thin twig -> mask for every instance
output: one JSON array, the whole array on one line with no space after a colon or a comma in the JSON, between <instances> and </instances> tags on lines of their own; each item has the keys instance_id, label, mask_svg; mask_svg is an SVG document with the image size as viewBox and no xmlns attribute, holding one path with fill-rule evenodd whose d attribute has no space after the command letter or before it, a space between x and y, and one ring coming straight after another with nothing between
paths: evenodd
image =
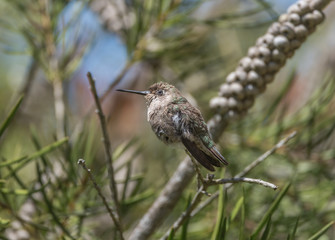
<instances>
[{"instance_id":1,"label":"thin twig","mask_svg":"<svg viewBox=\"0 0 335 240\"><path fill-rule=\"evenodd\" d=\"M116 227L120 235L120 237L122 240L124 239L123 234L122 227L116 212L113 211L109 206L106 199L103 194L99 186L95 180L93 174L92 174L90 169L86 167L85 160L83 159L79 159L78 162L79 165L83 167L83 168L87 173L90 179L103 202Z\"/></svg>"},{"instance_id":2,"label":"thin twig","mask_svg":"<svg viewBox=\"0 0 335 240\"><path fill-rule=\"evenodd\" d=\"M239 178L244 176L248 173L254 168L266 159L271 155L276 152L276 150L280 148L285 145L288 141L295 137L297 133L297 131L294 131L288 136L279 141L275 146L263 154L258 158L246 167L238 174L233 178Z\"/></svg>"},{"instance_id":3,"label":"thin twig","mask_svg":"<svg viewBox=\"0 0 335 240\"><path fill-rule=\"evenodd\" d=\"M118 219L120 219L119 208L118 196L115 179L113 166L112 161L111 147L107 130L106 121L105 117L102 110L101 104L100 104L95 85L95 82L90 72L88 72L87 75L89 81L91 93L92 93L97 108L96 112L97 112L100 123L103 138L102 139L104 145L106 162L108 170L109 178L110 181L109 184L112 196L115 206Z\"/></svg>"},{"instance_id":4,"label":"thin twig","mask_svg":"<svg viewBox=\"0 0 335 240\"><path fill-rule=\"evenodd\" d=\"M262 186L271 188L275 190L279 187L269 182L264 181L260 179L249 178L241 177L242 178L238 178L220 179L206 179L206 184L209 185L215 185L231 183L238 183L242 182L251 183L262 185Z\"/></svg>"},{"instance_id":5,"label":"thin twig","mask_svg":"<svg viewBox=\"0 0 335 240\"><path fill-rule=\"evenodd\" d=\"M266 159L271 155L276 152L276 150L280 148L285 145L288 141L295 137L297 133L298 132L294 131L288 136L279 141L276 145L266 152L246 167L238 174L233 177L236 178L241 178L243 177L258 165ZM191 218L195 215L208 205L215 199L219 196L219 192L217 191L209 198L207 199L203 202L191 213ZM225 185L226 189L228 189L233 186L233 183L227 183L229 184Z\"/></svg>"},{"instance_id":6,"label":"thin twig","mask_svg":"<svg viewBox=\"0 0 335 240\"><path fill-rule=\"evenodd\" d=\"M107 97L114 88L123 78L132 66L133 66L134 63L131 58L127 63L125 67L123 69L118 75L108 88L99 99L101 104L102 103L107 99ZM84 128L86 120L88 119L88 117L94 109L94 104L90 104L87 109L80 121L76 125L74 131L72 132L71 139L76 139L76 136L80 133L81 133L83 128Z\"/></svg>"}]
</instances>

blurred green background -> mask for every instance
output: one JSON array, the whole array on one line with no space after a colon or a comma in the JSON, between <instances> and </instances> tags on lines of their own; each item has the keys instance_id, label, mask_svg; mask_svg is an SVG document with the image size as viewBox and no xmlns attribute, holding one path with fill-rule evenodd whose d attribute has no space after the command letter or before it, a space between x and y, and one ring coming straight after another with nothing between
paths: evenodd
<instances>
[{"instance_id":1,"label":"blurred green background","mask_svg":"<svg viewBox=\"0 0 335 240\"><path fill-rule=\"evenodd\" d=\"M214 113L208 103L217 93L227 74L237 66L239 60L266 30L294 1L204 1L196 0L180 1L164 0L126 1L6 0L0 2L0 123L4 130L0 136L0 239L117 239L113 223L84 171L76 164L79 158L84 158L112 206L99 122L96 116L86 74L89 70L96 79L98 94L103 97L102 104L107 120L121 205L121 213L127 237L158 195L186 154L182 149L167 147L156 138L146 120L146 108L144 98L114 92L115 87L144 90L154 82L165 81L176 85L191 102L199 106L207 121ZM296 130L298 134L290 143L252 171L248 176L269 181L279 186L278 192L256 185L237 184L227 192L221 191L219 200L215 200L183 226L185 231L176 232L175 239L250 239L264 216L287 183L292 184L255 239L335 239L335 226L331 222L335 220L335 149L335 107L334 103L335 77L335 12L334 3L325 8L326 20L286 64L243 120L232 123L220 138L218 145L230 164L224 171L225 177L232 177L281 139ZM183 194L177 206L151 239L160 238L185 208L189 197L196 193L196 178ZM220 219L226 219L219 236L211 235ZM11 111L22 95L23 99L11 116ZM216 185L208 190L213 193L220 189ZM312 236L324 227L324 234Z\"/></svg>"}]
</instances>

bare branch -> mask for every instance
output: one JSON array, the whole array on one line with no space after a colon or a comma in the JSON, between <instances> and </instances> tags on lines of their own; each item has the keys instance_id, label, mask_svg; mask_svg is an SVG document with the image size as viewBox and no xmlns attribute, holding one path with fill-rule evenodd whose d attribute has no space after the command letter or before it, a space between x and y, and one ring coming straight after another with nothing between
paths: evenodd
<instances>
[{"instance_id":1,"label":"bare branch","mask_svg":"<svg viewBox=\"0 0 335 240\"><path fill-rule=\"evenodd\" d=\"M220 179L206 179L206 184L210 185L214 185L232 183L238 183L243 182L257 184L262 185L262 186L271 188L275 190L279 187L269 182L264 181L260 179L256 179L250 178L240 177L242 178L238 178Z\"/></svg>"},{"instance_id":2,"label":"bare branch","mask_svg":"<svg viewBox=\"0 0 335 240\"><path fill-rule=\"evenodd\" d=\"M119 207L118 196L116 185L112 160L111 147L107 129L105 116L104 116L100 102L97 93L95 85L95 82L90 72L88 72L87 75L89 81L91 93L92 93L97 109L96 111L98 115L100 123L103 138L102 139L104 145L106 162L108 170L109 177L110 183L109 183L112 196L115 206L118 219L120 219L119 211Z\"/></svg>"},{"instance_id":3,"label":"bare branch","mask_svg":"<svg viewBox=\"0 0 335 240\"><path fill-rule=\"evenodd\" d=\"M271 155L277 151L277 149L281 148L283 146L289 141L296 136L297 132L295 131L288 136L279 141L276 145L269 150L263 154L258 158L246 167L238 174L233 178L240 178L244 176L248 173L254 168L266 159Z\"/></svg>"}]
</instances>

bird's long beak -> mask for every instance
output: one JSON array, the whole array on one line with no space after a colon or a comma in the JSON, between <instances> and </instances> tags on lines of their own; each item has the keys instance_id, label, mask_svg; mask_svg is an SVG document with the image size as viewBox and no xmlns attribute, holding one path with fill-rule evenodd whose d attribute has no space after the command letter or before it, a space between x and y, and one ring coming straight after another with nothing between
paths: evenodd
<instances>
[{"instance_id":1,"label":"bird's long beak","mask_svg":"<svg viewBox=\"0 0 335 240\"><path fill-rule=\"evenodd\" d=\"M118 89L115 91L125 92L137 94L142 95L146 95L150 93L149 91L138 91L132 90L122 89Z\"/></svg>"}]
</instances>

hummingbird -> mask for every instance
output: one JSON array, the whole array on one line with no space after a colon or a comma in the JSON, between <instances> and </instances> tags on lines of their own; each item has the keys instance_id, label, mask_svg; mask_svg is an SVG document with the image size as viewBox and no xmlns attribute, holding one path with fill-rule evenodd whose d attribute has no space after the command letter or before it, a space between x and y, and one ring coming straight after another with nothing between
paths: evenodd
<instances>
[{"instance_id":1,"label":"hummingbird","mask_svg":"<svg viewBox=\"0 0 335 240\"><path fill-rule=\"evenodd\" d=\"M186 149L202 166L211 171L215 170L213 166L217 167L221 167L228 164L217 148L209 133L207 125L200 111L189 103L186 98L182 96L179 90L174 86L164 82L152 84L147 91L138 91L123 89L117 89L117 91L143 95L147 104L147 119L150 124L152 129L158 138L166 144L182 143Z\"/></svg>"}]
</instances>

